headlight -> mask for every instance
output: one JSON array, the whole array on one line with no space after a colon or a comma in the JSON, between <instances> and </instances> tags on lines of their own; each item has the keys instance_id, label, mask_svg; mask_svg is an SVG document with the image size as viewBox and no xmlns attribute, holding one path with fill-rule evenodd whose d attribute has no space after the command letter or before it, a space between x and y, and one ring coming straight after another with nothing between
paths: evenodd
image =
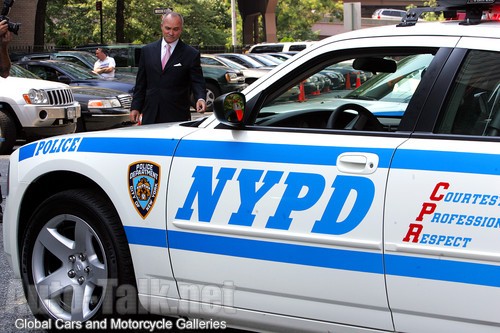
<instances>
[{"instance_id":1,"label":"headlight","mask_svg":"<svg viewBox=\"0 0 500 333\"><path fill-rule=\"evenodd\" d=\"M95 108L117 108L121 107L121 104L118 99L114 98L110 99L89 100L88 105L88 109Z\"/></svg>"},{"instance_id":2,"label":"headlight","mask_svg":"<svg viewBox=\"0 0 500 333\"><path fill-rule=\"evenodd\" d=\"M239 79L237 73L229 72L228 71L225 75L226 79L228 83L238 83L239 81Z\"/></svg>"},{"instance_id":3,"label":"headlight","mask_svg":"<svg viewBox=\"0 0 500 333\"><path fill-rule=\"evenodd\" d=\"M49 104L49 98L46 92L47 91L35 89L30 89L29 93L27 94L23 94L23 97L27 104Z\"/></svg>"}]
</instances>

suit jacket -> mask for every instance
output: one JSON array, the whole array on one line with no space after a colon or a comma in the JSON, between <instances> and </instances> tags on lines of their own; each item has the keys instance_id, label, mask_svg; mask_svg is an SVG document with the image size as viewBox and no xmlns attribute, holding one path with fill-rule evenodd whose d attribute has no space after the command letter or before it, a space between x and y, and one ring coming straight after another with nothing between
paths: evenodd
<instances>
[{"instance_id":1,"label":"suit jacket","mask_svg":"<svg viewBox=\"0 0 500 333\"><path fill-rule=\"evenodd\" d=\"M147 124L191 120L190 110L191 100L190 96L192 91L195 100L206 98L205 83L200 61L200 52L179 40L164 69L161 68L161 40L145 45L141 50L141 54L131 109L138 110L142 113L142 123Z\"/></svg>"}]
</instances>

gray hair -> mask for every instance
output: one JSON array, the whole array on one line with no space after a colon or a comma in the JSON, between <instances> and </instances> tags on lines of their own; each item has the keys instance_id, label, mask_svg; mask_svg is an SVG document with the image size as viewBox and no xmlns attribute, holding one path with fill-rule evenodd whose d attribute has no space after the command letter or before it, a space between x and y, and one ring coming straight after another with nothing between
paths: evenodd
<instances>
[{"instance_id":1,"label":"gray hair","mask_svg":"<svg viewBox=\"0 0 500 333\"><path fill-rule=\"evenodd\" d=\"M184 23L184 20L182 15L170 9L168 9L162 16L162 22L169 16L177 17L181 20L181 24L183 27Z\"/></svg>"}]
</instances>

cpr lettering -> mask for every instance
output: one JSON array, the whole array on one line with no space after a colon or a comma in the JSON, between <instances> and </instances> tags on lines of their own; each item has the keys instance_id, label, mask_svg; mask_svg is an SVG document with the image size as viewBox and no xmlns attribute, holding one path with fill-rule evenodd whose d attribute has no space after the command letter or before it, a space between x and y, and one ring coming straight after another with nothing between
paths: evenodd
<instances>
[{"instance_id":1,"label":"cpr lettering","mask_svg":"<svg viewBox=\"0 0 500 333\"><path fill-rule=\"evenodd\" d=\"M440 190L449 188L450 184L445 182L439 182L434 188L429 198L433 202L424 202L421 209L420 213L416 219L417 222L422 222L425 215L432 214L435 210L437 206L436 202L440 201L444 198L444 194L440 194ZM411 223L409 226L408 231L406 235L403 239L404 242L411 242L415 243L419 242L419 236L423 229L422 224L418 223Z\"/></svg>"},{"instance_id":2,"label":"cpr lettering","mask_svg":"<svg viewBox=\"0 0 500 333\"><path fill-rule=\"evenodd\" d=\"M273 187L281 183L286 184L285 189L276 210L275 214L269 217L266 224L266 228L288 230L292 222L291 213L298 211L305 211L315 205L325 193L326 181L324 177L319 174L290 172L284 179L284 172L246 169L242 169L235 180L236 168L221 168L216 177L217 183L214 190L213 181L213 167L198 166L193 174L193 183L182 207L178 209L175 219L190 220L194 211L193 207L196 197L198 204L198 221L203 222L210 222L225 187L229 181L238 181L240 205L236 212L232 213L227 224L252 227L255 217L255 206L262 200L266 200L266 196ZM315 223L311 232L327 234L341 234L351 231L363 220L372 204L374 196L374 185L368 178L348 176L338 176L332 184L333 192L321 219ZM337 221L349 195L353 192L356 194L356 200L347 217L342 222Z\"/></svg>"}]
</instances>

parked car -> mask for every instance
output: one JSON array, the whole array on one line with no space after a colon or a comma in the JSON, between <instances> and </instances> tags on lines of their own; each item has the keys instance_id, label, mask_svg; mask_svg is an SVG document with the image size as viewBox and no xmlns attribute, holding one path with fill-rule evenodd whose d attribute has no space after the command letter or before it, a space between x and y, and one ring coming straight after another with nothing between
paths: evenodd
<instances>
[{"instance_id":1,"label":"parked car","mask_svg":"<svg viewBox=\"0 0 500 333\"><path fill-rule=\"evenodd\" d=\"M116 65L117 70L123 72L131 72L133 73L137 71L137 66L138 66L142 48L145 44L132 44L123 43L119 44L103 44L87 45L77 46L75 49L81 52L87 52L93 54L98 47L102 47L108 49L109 55L115 59Z\"/></svg>"},{"instance_id":2,"label":"parked car","mask_svg":"<svg viewBox=\"0 0 500 333\"><path fill-rule=\"evenodd\" d=\"M80 104L81 112L81 116L77 121L76 132L102 130L126 126L131 125L129 117L132 97L131 94L116 90L98 87L76 86L70 86L72 94L77 102ZM40 79L42 79L31 72L16 64L12 64L10 76L21 78Z\"/></svg>"},{"instance_id":3,"label":"parked car","mask_svg":"<svg viewBox=\"0 0 500 333\"><path fill-rule=\"evenodd\" d=\"M405 10L395 9L386 8L382 8L374 11L372 15L372 19L393 20L399 20L399 21L406 16L407 12Z\"/></svg>"},{"instance_id":4,"label":"parked car","mask_svg":"<svg viewBox=\"0 0 500 333\"><path fill-rule=\"evenodd\" d=\"M41 78L45 80L65 83L71 86L84 86L99 87L117 90L128 93L133 93L135 83L135 79L104 78L91 70L77 64L58 60L22 60L17 62L18 65L30 71Z\"/></svg>"},{"instance_id":5,"label":"parked car","mask_svg":"<svg viewBox=\"0 0 500 333\"><path fill-rule=\"evenodd\" d=\"M17 140L32 141L36 139L71 133L75 132L81 113L81 107L75 99L69 86L65 84L15 76L11 75L6 78L0 78L0 155L10 154ZM11 72L15 71L16 66L13 64Z\"/></svg>"},{"instance_id":6,"label":"parked car","mask_svg":"<svg viewBox=\"0 0 500 333\"><path fill-rule=\"evenodd\" d=\"M250 84L266 74L272 69L268 68L248 68L227 58L211 54L201 54L201 61L202 65L216 65L234 69L242 72L246 83Z\"/></svg>"},{"instance_id":7,"label":"parked car","mask_svg":"<svg viewBox=\"0 0 500 333\"><path fill-rule=\"evenodd\" d=\"M271 70L271 69L276 66L267 66L251 57L250 56L245 54L231 53L218 53L217 56L226 58L242 65L248 68L258 68L267 70Z\"/></svg>"},{"instance_id":8,"label":"parked car","mask_svg":"<svg viewBox=\"0 0 500 333\"><path fill-rule=\"evenodd\" d=\"M12 59L13 61L40 60L59 60L74 63L87 68L93 70L94 66L94 63L98 60L95 54L85 51L78 51L73 50L69 51L61 51L53 52L35 53L23 54L22 56L18 56ZM117 66L115 73L115 77L119 79L126 79L130 80L136 78L129 71Z\"/></svg>"},{"instance_id":9,"label":"parked car","mask_svg":"<svg viewBox=\"0 0 500 333\"><path fill-rule=\"evenodd\" d=\"M249 48L249 53L260 53L279 52L296 51L300 51L315 43L311 41L306 41L304 42L292 42L270 43L263 43L254 45Z\"/></svg>"},{"instance_id":10,"label":"parked car","mask_svg":"<svg viewBox=\"0 0 500 333\"><path fill-rule=\"evenodd\" d=\"M3 230L4 250L16 278L21 280L29 306L40 322L86 325L117 323L144 328L141 323L209 329L232 327L259 332L451 332L455 333L496 332L500 326L500 241L500 21L465 25L455 20L361 29L332 36L317 43L242 91L219 96L209 117L177 124L156 124L96 133L81 133L40 140L20 147L10 157ZM334 90L299 101L281 99L290 89L320 71L348 60L353 69L375 73L347 99ZM468 9L468 17L493 6L464 0L462 9ZM144 310L167 317L135 322L133 314L147 315Z\"/></svg>"},{"instance_id":11,"label":"parked car","mask_svg":"<svg viewBox=\"0 0 500 333\"><path fill-rule=\"evenodd\" d=\"M232 91L241 91L249 85L245 81L245 77L241 71L234 69L226 68L222 66L206 65L202 65L203 73L206 84L206 108L209 112L213 111L213 105L216 98L222 94ZM193 97L191 103L194 108L195 102Z\"/></svg>"},{"instance_id":12,"label":"parked car","mask_svg":"<svg viewBox=\"0 0 500 333\"><path fill-rule=\"evenodd\" d=\"M82 107L82 117L77 126L77 132L88 131L93 131L124 127L132 125L130 121L130 110L132 99L131 94L111 89L85 86L76 86L71 88L75 97L80 103Z\"/></svg>"},{"instance_id":13,"label":"parked car","mask_svg":"<svg viewBox=\"0 0 500 333\"><path fill-rule=\"evenodd\" d=\"M274 67L280 64L280 63L284 61L263 53L258 53L250 54L249 52L248 56L260 62L265 66L272 67Z\"/></svg>"}]
</instances>

